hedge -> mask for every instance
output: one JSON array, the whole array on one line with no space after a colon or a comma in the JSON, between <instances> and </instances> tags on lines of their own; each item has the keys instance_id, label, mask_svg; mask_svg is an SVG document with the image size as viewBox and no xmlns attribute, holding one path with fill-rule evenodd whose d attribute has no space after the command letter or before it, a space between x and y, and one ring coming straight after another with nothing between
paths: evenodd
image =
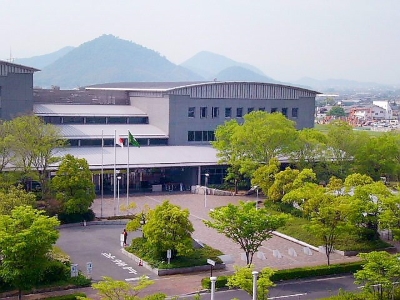
<instances>
[{"instance_id":1,"label":"hedge","mask_svg":"<svg viewBox=\"0 0 400 300\"><path fill-rule=\"evenodd\" d=\"M335 264L328 266L327 265L301 268L289 269L277 270L271 277L271 281L276 282L286 280L307 278L314 277L330 275L334 275L350 273L354 273L357 271L362 269L363 262L359 261L361 262L356 262L344 264ZM226 287L228 276L218 276L216 283L216 288L222 288ZM211 282L209 277L207 277L202 279L201 283L203 288L207 289L211 289Z\"/></svg>"}]
</instances>

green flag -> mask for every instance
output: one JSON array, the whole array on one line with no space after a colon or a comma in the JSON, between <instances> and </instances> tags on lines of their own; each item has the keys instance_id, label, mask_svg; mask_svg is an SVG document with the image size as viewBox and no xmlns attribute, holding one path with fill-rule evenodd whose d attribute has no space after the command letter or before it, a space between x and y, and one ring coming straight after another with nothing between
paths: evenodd
<instances>
[{"instance_id":1,"label":"green flag","mask_svg":"<svg viewBox=\"0 0 400 300\"><path fill-rule=\"evenodd\" d=\"M130 144L135 147L139 147L140 149L140 144L138 142L130 132L131 131L128 131L129 139L129 144Z\"/></svg>"}]
</instances>

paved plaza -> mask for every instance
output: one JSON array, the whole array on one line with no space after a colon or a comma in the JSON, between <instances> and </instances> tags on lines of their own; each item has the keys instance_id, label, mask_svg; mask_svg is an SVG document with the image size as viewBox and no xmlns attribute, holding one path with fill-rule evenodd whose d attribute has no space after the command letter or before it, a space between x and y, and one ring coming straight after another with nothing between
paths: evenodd
<instances>
[{"instance_id":1,"label":"paved plaza","mask_svg":"<svg viewBox=\"0 0 400 300\"><path fill-rule=\"evenodd\" d=\"M184 192L180 193L158 194L154 193L134 195L127 199L126 195L120 196L119 204L121 205L120 214L126 214L122 210L122 206L129 202L136 202L137 208L131 213L139 213L146 205L153 208L166 200L183 208L189 209L190 213L190 219L192 222L195 230L193 234L193 238L203 243L220 250L225 254L230 255L234 260L234 264L227 264L227 271L233 271L233 265L239 265L243 266L247 264L243 257L244 253L237 244L215 230L204 225L203 220L210 220L209 213L211 209L231 203L237 203L241 200L246 201L256 201L256 196L221 196L209 195L193 194ZM326 264L327 260L326 255L311 249L305 253L304 246L275 235L269 240L265 241L257 254L253 257L253 263L257 270L267 267L278 269L283 269L299 267L307 265L321 265ZM114 212L118 215L118 201L111 198L103 198L103 200L97 198L92 207L97 216L100 216L101 206L103 207L103 217L113 216ZM338 254L331 254L331 263L354 261L357 258L351 257L344 257Z\"/></svg>"}]
</instances>

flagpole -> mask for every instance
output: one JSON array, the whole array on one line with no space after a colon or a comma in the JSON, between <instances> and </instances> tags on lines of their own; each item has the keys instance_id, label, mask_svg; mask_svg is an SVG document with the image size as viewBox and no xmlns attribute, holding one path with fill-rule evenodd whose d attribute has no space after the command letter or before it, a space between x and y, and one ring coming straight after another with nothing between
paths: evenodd
<instances>
[{"instance_id":1,"label":"flagpole","mask_svg":"<svg viewBox=\"0 0 400 300\"><path fill-rule=\"evenodd\" d=\"M116 134L116 130L114 130L114 177L113 182L114 206L114 216L116 216L116 204L115 206L116 198L116 141L117 143Z\"/></svg>"},{"instance_id":2,"label":"flagpole","mask_svg":"<svg viewBox=\"0 0 400 300\"><path fill-rule=\"evenodd\" d=\"M128 150L128 154L127 169L127 195L126 204L128 210L129 202L129 179L130 175L129 164L130 164L129 157L130 144L129 137L129 129L128 132L128 137L127 141L128 141L127 145L128 149L126 150Z\"/></svg>"},{"instance_id":3,"label":"flagpole","mask_svg":"<svg viewBox=\"0 0 400 300\"><path fill-rule=\"evenodd\" d=\"M104 140L103 129L102 132L102 137L101 141L102 145L101 166L101 215L100 213L102 219L103 216L103 207L104 189L103 185L104 183L104 148Z\"/></svg>"}]
</instances>

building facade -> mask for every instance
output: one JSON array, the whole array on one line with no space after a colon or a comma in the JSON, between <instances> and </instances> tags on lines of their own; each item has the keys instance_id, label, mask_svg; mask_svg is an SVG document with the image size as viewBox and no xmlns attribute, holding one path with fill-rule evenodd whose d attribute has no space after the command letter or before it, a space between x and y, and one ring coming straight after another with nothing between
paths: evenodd
<instances>
[{"instance_id":1,"label":"building facade","mask_svg":"<svg viewBox=\"0 0 400 300\"><path fill-rule=\"evenodd\" d=\"M4 61L0 61L0 120L9 120L20 115L32 113L33 109L33 73L40 70Z\"/></svg>"}]
</instances>

